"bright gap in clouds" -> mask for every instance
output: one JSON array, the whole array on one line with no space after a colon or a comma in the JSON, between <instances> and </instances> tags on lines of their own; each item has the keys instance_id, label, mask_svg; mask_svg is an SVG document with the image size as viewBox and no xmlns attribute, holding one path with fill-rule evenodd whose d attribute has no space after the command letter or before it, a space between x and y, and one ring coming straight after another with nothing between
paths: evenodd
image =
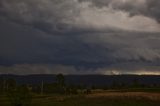
<instances>
[{"instance_id":1,"label":"bright gap in clouds","mask_svg":"<svg viewBox=\"0 0 160 106\"><path fill-rule=\"evenodd\" d=\"M111 7L113 6L108 7L104 7L100 8L95 7L91 2L82 2L82 3L78 5L80 12L80 13L76 18L75 16L73 23L71 24L76 24L74 25L83 28L91 28L99 30L115 29L131 31L144 32L160 32L160 24L153 19L145 16L141 15L130 16L129 12L124 11L120 10L115 10Z\"/></svg>"}]
</instances>

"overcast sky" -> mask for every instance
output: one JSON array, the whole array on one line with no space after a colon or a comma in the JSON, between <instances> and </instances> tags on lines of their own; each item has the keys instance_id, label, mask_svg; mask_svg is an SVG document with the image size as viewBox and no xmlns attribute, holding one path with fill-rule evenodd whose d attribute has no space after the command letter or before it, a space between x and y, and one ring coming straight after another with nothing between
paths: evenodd
<instances>
[{"instance_id":1,"label":"overcast sky","mask_svg":"<svg viewBox=\"0 0 160 106\"><path fill-rule=\"evenodd\" d=\"M55 74L59 73L70 74L147 74L160 74L160 0L0 0L0 74L10 73L13 74Z\"/></svg>"}]
</instances>

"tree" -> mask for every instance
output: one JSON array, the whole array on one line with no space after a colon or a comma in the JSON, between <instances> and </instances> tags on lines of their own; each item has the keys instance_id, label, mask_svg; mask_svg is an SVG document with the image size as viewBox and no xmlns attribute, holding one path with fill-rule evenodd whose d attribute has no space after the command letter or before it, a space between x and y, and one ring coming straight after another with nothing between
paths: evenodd
<instances>
[{"instance_id":1,"label":"tree","mask_svg":"<svg viewBox=\"0 0 160 106\"><path fill-rule=\"evenodd\" d=\"M63 94L65 93L65 79L63 74L59 74L56 76L57 84L57 89L58 93Z\"/></svg>"},{"instance_id":2,"label":"tree","mask_svg":"<svg viewBox=\"0 0 160 106\"><path fill-rule=\"evenodd\" d=\"M6 81L7 85L7 90L12 89L16 89L16 87L17 85L15 80L10 78L11 79L7 79Z\"/></svg>"},{"instance_id":3,"label":"tree","mask_svg":"<svg viewBox=\"0 0 160 106\"><path fill-rule=\"evenodd\" d=\"M65 82L64 75L62 74L58 74L56 77L57 83L60 87L64 87L65 86Z\"/></svg>"},{"instance_id":4,"label":"tree","mask_svg":"<svg viewBox=\"0 0 160 106\"><path fill-rule=\"evenodd\" d=\"M140 87L140 85L139 80L135 78L134 80L133 78L133 82L132 86L135 88Z\"/></svg>"},{"instance_id":5,"label":"tree","mask_svg":"<svg viewBox=\"0 0 160 106\"><path fill-rule=\"evenodd\" d=\"M32 97L27 87L25 86L20 86L15 89L9 89L7 95L9 100L11 104L11 106L30 106L31 104Z\"/></svg>"}]
</instances>

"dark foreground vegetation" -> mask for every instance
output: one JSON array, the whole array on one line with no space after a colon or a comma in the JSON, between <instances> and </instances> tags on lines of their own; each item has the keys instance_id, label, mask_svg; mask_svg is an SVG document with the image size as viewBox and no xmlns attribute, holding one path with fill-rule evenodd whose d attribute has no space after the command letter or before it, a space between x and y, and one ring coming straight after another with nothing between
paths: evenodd
<instances>
[{"instance_id":1,"label":"dark foreground vegetation","mask_svg":"<svg viewBox=\"0 0 160 106\"><path fill-rule=\"evenodd\" d=\"M3 95L0 96L0 106L159 106L160 104L160 94L139 92L133 92L135 93L129 92L124 93L112 92L105 92L105 91L102 93L98 93L88 94L68 95L60 95L48 94L42 95L36 94L32 94L32 101L30 101L31 100L30 97L28 101L27 97L26 99L24 98L19 99L16 104L14 103L13 105L12 103L8 98L7 96Z\"/></svg>"},{"instance_id":2,"label":"dark foreground vegetation","mask_svg":"<svg viewBox=\"0 0 160 106\"><path fill-rule=\"evenodd\" d=\"M16 80L15 79L7 78L1 78L0 81L0 106L160 106L160 84L145 85L140 83L137 79L133 80L131 84L118 83L114 81L110 86L105 86L105 85L100 87L92 85L86 86L85 86L81 84L67 84L65 78L62 74L58 74L56 77L56 81L53 83L47 83L42 80L40 84L18 84Z\"/></svg>"}]
</instances>

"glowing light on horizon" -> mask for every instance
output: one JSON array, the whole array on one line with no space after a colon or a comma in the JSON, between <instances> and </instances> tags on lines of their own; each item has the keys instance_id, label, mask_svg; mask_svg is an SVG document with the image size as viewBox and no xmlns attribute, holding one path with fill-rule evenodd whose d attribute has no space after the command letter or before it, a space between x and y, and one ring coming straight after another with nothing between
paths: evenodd
<instances>
[{"instance_id":1,"label":"glowing light on horizon","mask_svg":"<svg viewBox=\"0 0 160 106\"><path fill-rule=\"evenodd\" d=\"M107 70L101 72L105 75L128 75L126 74L131 75L160 75L160 70L158 71L159 70L155 71L151 71L143 70L139 70L132 72L122 72L125 70L112 70L108 71L110 70L105 71Z\"/></svg>"}]
</instances>

